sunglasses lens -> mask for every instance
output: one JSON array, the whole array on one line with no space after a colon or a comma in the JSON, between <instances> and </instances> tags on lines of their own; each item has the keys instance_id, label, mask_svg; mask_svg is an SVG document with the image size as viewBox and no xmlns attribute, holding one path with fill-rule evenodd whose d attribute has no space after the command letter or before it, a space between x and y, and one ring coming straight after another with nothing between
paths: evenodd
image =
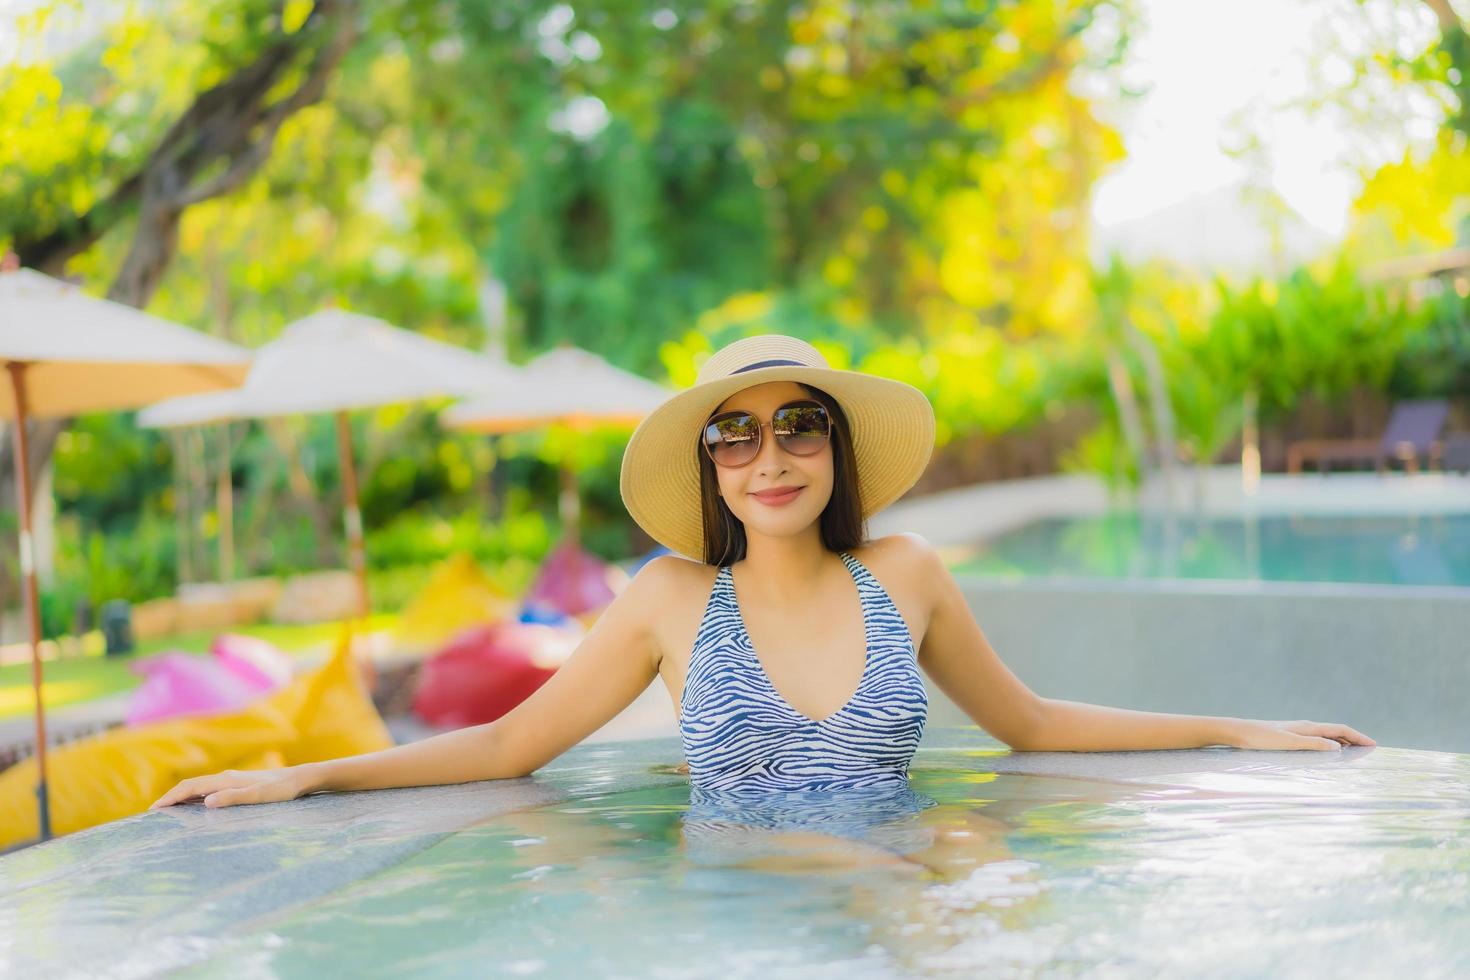
<instances>
[{"instance_id":1,"label":"sunglasses lens","mask_svg":"<svg viewBox=\"0 0 1470 980\"><path fill-rule=\"evenodd\" d=\"M759 449L760 426L754 415L742 414L713 420L705 427L704 442L714 462L723 466L740 466L754 458Z\"/></svg>"},{"instance_id":2,"label":"sunglasses lens","mask_svg":"<svg viewBox=\"0 0 1470 980\"><path fill-rule=\"evenodd\" d=\"M779 444L786 451L799 456L812 455L821 451L828 443L830 432L830 420L825 408L819 404L811 403L784 407L778 410L773 418L773 431Z\"/></svg>"},{"instance_id":3,"label":"sunglasses lens","mask_svg":"<svg viewBox=\"0 0 1470 980\"><path fill-rule=\"evenodd\" d=\"M817 402L804 402L783 406L774 413L771 425L777 442L785 451L798 456L809 456L820 452L828 443L830 435L830 420L826 409ZM738 412L712 419L705 425L703 442L712 460L718 465L732 467L745 465L755 458L760 448L761 422L749 413Z\"/></svg>"}]
</instances>

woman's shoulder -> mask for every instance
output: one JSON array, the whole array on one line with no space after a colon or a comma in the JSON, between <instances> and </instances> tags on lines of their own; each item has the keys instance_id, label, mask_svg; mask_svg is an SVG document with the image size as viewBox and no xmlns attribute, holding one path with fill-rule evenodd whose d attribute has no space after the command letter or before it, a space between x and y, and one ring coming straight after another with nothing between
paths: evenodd
<instances>
[{"instance_id":1,"label":"woman's shoulder","mask_svg":"<svg viewBox=\"0 0 1470 980\"><path fill-rule=\"evenodd\" d=\"M880 538L871 538L849 553L866 565L869 558L909 569L939 560L939 554L924 536L910 530L902 530L894 535L884 535Z\"/></svg>"},{"instance_id":2,"label":"woman's shoulder","mask_svg":"<svg viewBox=\"0 0 1470 980\"><path fill-rule=\"evenodd\" d=\"M607 619L624 627L645 632L663 633L670 621L681 621L681 610L702 610L719 569L672 555L661 555L643 565L598 621Z\"/></svg>"},{"instance_id":3,"label":"woman's shoulder","mask_svg":"<svg viewBox=\"0 0 1470 980\"><path fill-rule=\"evenodd\" d=\"M934 546L920 534L913 532L898 532L869 540L848 552L881 577L886 570L890 575L902 577L930 572L943 563Z\"/></svg>"},{"instance_id":4,"label":"woman's shoulder","mask_svg":"<svg viewBox=\"0 0 1470 980\"><path fill-rule=\"evenodd\" d=\"M664 555L653 559L643 565L615 602L626 610L626 614L637 618L643 631L651 637L658 651L656 665L661 665L666 654L674 650L686 651L692 644L700 616L705 608L719 570L713 566L674 555Z\"/></svg>"},{"instance_id":5,"label":"woman's shoulder","mask_svg":"<svg viewBox=\"0 0 1470 980\"><path fill-rule=\"evenodd\" d=\"M640 599L655 603L677 603L700 591L707 592L713 584L718 571L717 567L676 555L670 554L653 558L641 567L629 587L639 585Z\"/></svg>"}]
</instances>

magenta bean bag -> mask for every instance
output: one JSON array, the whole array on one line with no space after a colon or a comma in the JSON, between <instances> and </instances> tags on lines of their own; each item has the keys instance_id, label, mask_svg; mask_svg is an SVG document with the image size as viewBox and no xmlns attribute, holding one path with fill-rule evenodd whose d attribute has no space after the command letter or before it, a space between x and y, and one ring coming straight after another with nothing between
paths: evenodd
<instances>
[{"instance_id":1,"label":"magenta bean bag","mask_svg":"<svg viewBox=\"0 0 1470 980\"><path fill-rule=\"evenodd\" d=\"M548 556L531 588L524 598L526 607L552 608L570 616L577 616L588 611L600 609L610 603L615 594L607 580L609 569L608 565L596 557L580 549L574 542L563 542Z\"/></svg>"}]
</instances>

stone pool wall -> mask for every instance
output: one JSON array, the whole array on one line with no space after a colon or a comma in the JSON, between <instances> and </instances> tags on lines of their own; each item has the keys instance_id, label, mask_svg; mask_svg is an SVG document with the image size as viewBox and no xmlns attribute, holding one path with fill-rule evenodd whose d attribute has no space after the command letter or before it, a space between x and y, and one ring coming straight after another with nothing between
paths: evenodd
<instances>
[{"instance_id":1,"label":"stone pool wall","mask_svg":"<svg viewBox=\"0 0 1470 980\"><path fill-rule=\"evenodd\" d=\"M1470 590L1309 584L1205 582L1000 582L965 576L959 579L975 616L1001 658L1034 690L1046 696L1148 710L1279 719L1301 718L1349 724L1387 746L1470 753ZM962 723L955 706L936 696L932 717L937 724Z\"/></svg>"}]
</instances>

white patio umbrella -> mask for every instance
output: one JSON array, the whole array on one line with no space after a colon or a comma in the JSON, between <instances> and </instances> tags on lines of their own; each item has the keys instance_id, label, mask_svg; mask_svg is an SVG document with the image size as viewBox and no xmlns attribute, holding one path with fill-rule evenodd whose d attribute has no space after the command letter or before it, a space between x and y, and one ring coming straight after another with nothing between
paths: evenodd
<instances>
[{"instance_id":1,"label":"white patio umbrella","mask_svg":"<svg viewBox=\"0 0 1470 980\"><path fill-rule=\"evenodd\" d=\"M451 428L497 434L556 424L582 430L599 425L624 425L632 427L670 395L669 389L616 366L590 352L565 343L526 364L519 384L493 390L451 406L441 416L442 422ZM569 466L562 466L559 511L568 537L574 540L578 535L580 512L576 475Z\"/></svg>"},{"instance_id":2,"label":"white patio umbrella","mask_svg":"<svg viewBox=\"0 0 1470 980\"><path fill-rule=\"evenodd\" d=\"M116 302L90 296L77 287L26 268L0 273L0 360L7 370L0 379L0 416L15 423L16 488L20 515L20 565L32 656L38 772L37 790L42 840L51 837L47 784L38 587L35 572L26 421L31 418L64 417L91 411L132 409L165 397L230 387L244 380L251 352Z\"/></svg>"},{"instance_id":3,"label":"white patio umbrella","mask_svg":"<svg viewBox=\"0 0 1470 980\"><path fill-rule=\"evenodd\" d=\"M367 616L369 607L358 484L348 413L353 410L441 396L464 395L517 384L518 369L496 359L394 327L375 317L329 308L288 325L277 339L259 348L245 384L236 390L172 399L139 413L139 424L152 427L178 427L230 420L325 412L335 414L344 494L344 517L350 567L357 582L359 615Z\"/></svg>"}]
</instances>

